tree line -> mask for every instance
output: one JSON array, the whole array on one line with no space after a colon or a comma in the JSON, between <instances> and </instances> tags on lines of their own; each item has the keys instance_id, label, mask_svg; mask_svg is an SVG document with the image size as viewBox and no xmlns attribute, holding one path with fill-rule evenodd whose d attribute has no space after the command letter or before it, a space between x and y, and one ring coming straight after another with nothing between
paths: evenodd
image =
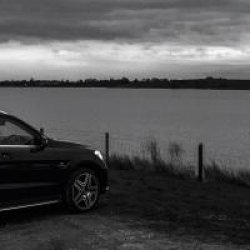
<instances>
[{"instance_id":1,"label":"tree line","mask_svg":"<svg viewBox=\"0 0 250 250\"><path fill-rule=\"evenodd\" d=\"M147 78L139 80L135 79L131 80L125 77L119 79L115 79L99 80L94 78L82 80L75 81L65 80L36 80L32 78L29 80L10 80L0 81L0 87L83 87L90 88L88 87L115 88L151 88L174 89L235 89L250 90L250 80L245 80L229 79L208 77L203 79L198 79L170 80L166 78Z\"/></svg>"}]
</instances>

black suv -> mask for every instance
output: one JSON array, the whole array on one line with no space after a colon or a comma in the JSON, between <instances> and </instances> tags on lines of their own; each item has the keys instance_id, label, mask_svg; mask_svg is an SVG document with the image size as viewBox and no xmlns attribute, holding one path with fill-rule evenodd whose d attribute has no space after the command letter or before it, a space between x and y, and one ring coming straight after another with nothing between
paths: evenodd
<instances>
[{"instance_id":1,"label":"black suv","mask_svg":"<svg viewBox=\"0 0 250 250\"><path fill-rule=\"evenodd\" d=\"M107 167L100 152L79 144L51 139L44 135L43 128L39 131L16 117L0 111L0 211L1 211L55 203L61 201L69 208L75 212L83 212L96 207L101 193L104 193L108 188L108 180Z\"/></svg>"}]
</instances>

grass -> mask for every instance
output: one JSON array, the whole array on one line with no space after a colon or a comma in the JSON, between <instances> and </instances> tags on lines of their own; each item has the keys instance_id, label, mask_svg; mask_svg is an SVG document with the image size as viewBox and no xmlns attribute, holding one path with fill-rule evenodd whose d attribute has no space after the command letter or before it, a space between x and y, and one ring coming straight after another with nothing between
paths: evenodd
<instances>
[{"instance_id":1,"label":"grass","mask_svg":"<svg viewBox=\"0 0 250 250\"><path fill-rule=\"evenodd\" d=\"M229 169L231 168L221 167L215 163L210 164L212 165L206 166L205 171L205 175L207 180L220 182L224 182L236 185L250 186L250 171L241 169L237 170Z\"/></svg>"},{"instance_id":2,"label":"grass","mask_svg":"<svg viewBox=\"0 0 250 250\"><path fill-rule=\"evenodd\" d=\"M159 174L163 174L181 179L196 179L195 169L198 167L189 165L188 166L182 165L175 165L170 162L168 163L162 160L154 162L143 158L116 155L112 155L110 159L110 168L118 170L140 170L148 172L154 172ZM225 167L221 167L214 163L211 164L204 167L204 181L216 182L221 183L221 182L233 184L235 185L250 186L250 171L242 169L238 170L234 170Z\"/></svg>"},{"instance_id":3,"label":"grass","mask_svg":"<svg viewBox=\"0 0 250 250\"><path fill-rule=\"evenodd\" d=\"M219 182L210 182L200 183L191 178L177 178L173 175L169 176L167 172L158 173L149 171L133 170L111 170L110 181L111 187L111 191L108 195L109 213L113 215L118 215L126 220L143 221L144 227L150 228L151 230L176 237L184 237L195 239L202 242L216 242L222 244L228 243L246 245L250 244L249 232L250 228L250 190L247 186L235 185L227 181ZM105 209L100 212L107 213Z\"/></svg>"},{"instance_id":4,"label":"grass","mask_svg":"<svg viewBox=\"0 0 250 250\"><path fill-rule=\"evenodd\" d=\"M155 139L151 139L153 140L148 141L144 147L148 158L142 157L130 157L126 155L121 155L113 154L110 159L110 166L112 169L123 170L138 170L149 171L168 175L183 179L192 179L196 178L196 172L197 166L188 165L182 164L182 154L186 151L177 143L173 142L169 144L168 152L169 156L169 160L167 162L162 159L160 147ZM205 181L219 182L223 182L237 185L250 186L250 170L238 169L234 170L226 167L220 166L214 162L213 162L208 165L204 165L204 175Z\"/></svg>"},{"instance_id":5,"label":"grass","mask_svg":"<svg viewBox=\"0 0 250 250\"><path fill-rule=\"evenodd\" d=\"M110 156L110 161L109 165L111 169L122 170L140 170L148 172L164 173L170 176L174 176L182 179L191 178L195 175L194 174L192 170L192 166L187 166L185 167L181 165L178 166L173 164L164 162L163 160L158 160L153 162L147 159L138 157L134 157L115 155Z\"/></svg>"},{"instance_id":6,"label":"grass","mask_svg":"<svg viewBox=\"0 0 250 250\"><path fill-rule=\"evenodd\" d=\"M208 238L217 241L231 242L238 244L250 244L249 234L250 228L250 171L246 170L235 170L220 166L214 162L204 167L204 183L198 182L196 177L195 170L198 166L185 166L180 159L183 151L179 145L172 143L169 148L170 160L167 162L162 159L159 147L155 141L148 143L148 159L144 158L116 155L112 155L110 159L110 168L114 170L111 180L115 189L112 199L113 203L111 207L115 207L122 213L154 221L152 226L154 229L176 235L188 234L200 239ZM119 198L117 202L115 197Z\"/></svg>"},{"instance_id":7,"label":"grass","mask_svg":"<svg viewBox=\"0 0 250 250\"><path fill-rule=\"evenodd\" d=\"M118 170L139 170L149 172L153 172L163 174L181 179L195 179L196 177L195 170L198 166L184 165L177 165L170 162L166 162L162 160L157 161L153 162L144 158L134 157L116 155L112 155L110 159L110 168ZM213 163L204 167L204 181L216 182L220 183L222 182L237 185L250 186L250 171L242 169L238 170L233 170L229 168L219 166L215 163Z\"/></svg>"}]
</instances>

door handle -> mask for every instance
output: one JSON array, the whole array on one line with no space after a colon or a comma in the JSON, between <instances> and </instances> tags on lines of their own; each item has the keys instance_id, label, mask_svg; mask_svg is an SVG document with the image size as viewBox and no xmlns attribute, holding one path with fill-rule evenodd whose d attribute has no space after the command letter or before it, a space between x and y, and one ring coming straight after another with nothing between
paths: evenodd
<instances>
[{"instance_id":1,"label":"door handle","mask_svg":"<svg viewBox=\"0 0 250 250\"><path fill-rule=\"evenodd\" d=\"M11 154L7 153L1 153L1 159L6 160L11 160L12 158Z\"/></svg>"}]
</instances>

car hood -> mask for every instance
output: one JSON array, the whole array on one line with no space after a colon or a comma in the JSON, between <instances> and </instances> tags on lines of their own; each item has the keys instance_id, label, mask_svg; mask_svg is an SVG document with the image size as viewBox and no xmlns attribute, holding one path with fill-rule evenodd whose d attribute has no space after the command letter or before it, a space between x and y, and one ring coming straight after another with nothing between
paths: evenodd
<instances>
[{"instance_id":1,"label":"car hood","mask_svg":"<svg viewBox=\"0 0 250 250\"><path fill-rule=\"evenodd\" d=\"M79 144L80 143L76 143L64 140L60 140L52 139L50 137L49 141L49 145L53 147L68 148L81 148L87 150L94 150L91 146Z\"/></svg>"}]
</instances>

